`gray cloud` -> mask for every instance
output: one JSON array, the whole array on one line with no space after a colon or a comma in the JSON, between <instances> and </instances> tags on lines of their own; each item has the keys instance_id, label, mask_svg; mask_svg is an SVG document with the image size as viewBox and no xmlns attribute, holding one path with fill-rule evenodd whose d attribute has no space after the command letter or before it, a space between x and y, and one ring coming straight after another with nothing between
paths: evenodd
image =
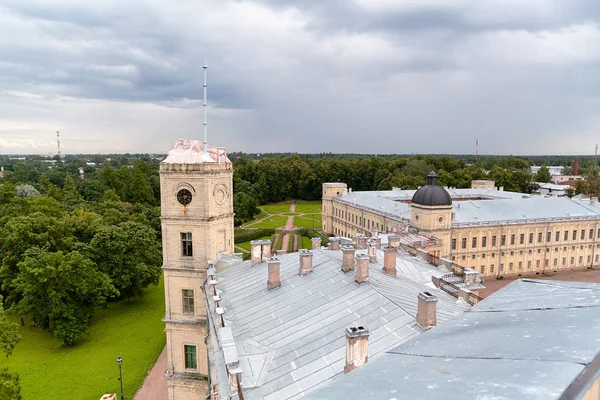
<instances>
[{"instance_id":1,"label":"gray cloud","mask_svg":"<svg viewBox=\"0 0 600 400\"><path fill-rule=\"evenodd\" d=\"M234 150L261 152L267 151L403 153L420 152L447 153L472 153L476 136L482 153L539 153L592 152L600 122L598 115L600 79L600 2L589 0L476 1L472 0L413 2L378 0L281 2L272 0L252 1L107 1L92 3L73 0L7 0L0 7L0 152L52 152L51 133L60 128L65 133L64 146L71 152L124 151L164 152L176 137L201 137L202 62L209 62L210 142Z\"/></svg>"}]
</instances>

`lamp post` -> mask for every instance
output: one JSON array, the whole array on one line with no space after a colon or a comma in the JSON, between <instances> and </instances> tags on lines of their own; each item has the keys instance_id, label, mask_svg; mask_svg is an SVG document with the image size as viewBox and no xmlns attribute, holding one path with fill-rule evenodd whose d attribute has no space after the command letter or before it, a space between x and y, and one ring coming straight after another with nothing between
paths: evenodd
<instances>
[{"instance_id":1,"label":"lamp post","mask_svg":"<svg viewBox=\"0 0 600 400\"><path fill-rule=\"evenodd\" d=\"M116 360L119 367L119 371L120 391L120 400L125 400L124 395L123 389L122 370L122 357L119 355Z\"/></svg>"}]
</instances>

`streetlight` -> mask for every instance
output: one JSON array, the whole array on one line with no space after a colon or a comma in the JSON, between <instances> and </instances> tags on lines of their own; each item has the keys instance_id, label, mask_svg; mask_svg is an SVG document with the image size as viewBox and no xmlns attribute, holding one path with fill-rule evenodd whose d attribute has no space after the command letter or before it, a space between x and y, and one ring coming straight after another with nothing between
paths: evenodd
<instances>
[{"instance_id":1,"label":"streetlight","mask_svg":"<svg viewBox=\"0 0 600 400\"><path fill-rule=\"evenodd\" d=\"M120 391L120 398L121 400L125 400L123 389L122 370L122 357L119 355L116 360L117 363L119 367L119 371Z\"/></svg>"}]
</instances>

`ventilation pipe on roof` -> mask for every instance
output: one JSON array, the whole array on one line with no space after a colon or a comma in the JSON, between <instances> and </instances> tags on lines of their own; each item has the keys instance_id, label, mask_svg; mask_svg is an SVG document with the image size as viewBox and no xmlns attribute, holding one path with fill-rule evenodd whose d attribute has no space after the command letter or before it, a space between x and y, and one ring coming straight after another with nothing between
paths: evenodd
<instances>
[{"instance_id":1,"label":"ventilation pipe on roof","mask_svg":"<svg viewBox=\"0 0 600 400\"><path fill-rule=\"evenodd\" d=\"M590 203L592 206L596 205L597 201L598 201L598 197L590 197Z\"/></svg>"},{"instance_id":2,"label":"ventilation pipe on roof","mask_svg":"<svg viewBox=\"0 0 600 400\"><path fill-rule=\"evenodd\" d=\"M356 279L355 277L356 282L360 283L369 281L369 256L364 254L360 254L355 256L356 262Z\"/></svg>"},{"instance_id":3,"label":"ventilation pipe on roof","mask_svg":"<svg viewBox=\"0 0 600 400\"><path fill-rule=\"evenodd\" d=\"M312 248L313 250L320 249L321 247L321 238L317 237L313 237L312 239L311 237L311 242Z\"/></svg>"},{"instance_id":4,"label":"ventilation pipe on roof","mask_svg":"<svg viewBox=\"0 0 600 400\"><path fill-rule=\"evenodd\" d=\"M340 248L341 239L338 237L330 237L329 240L331 244L331 250L338 251Z\"/></svg>"},{"instance_id":5,"label":"ventilation pipe on roof","mask_svg":"<svg viewBox=\"0 0 600 400\"><path fill-rule=\"evenodd\" d=\"M396 248L386 247L383 249L384 253L384 262L383 271L387 274L395 277L397 276L396 261L396 257L397 253Z\"/></svg>"},{"instance_id":6,"label":"ventilation pipe on roof","mask_svg":"<svg viewBox=\"0 0 600 400\"><path fill-rule=\"evenodd\" d=\"M360 326L356 327L350 327L345 329L346 337L346 361L344 369L344 373L347 373L367 363L368 361L368 339L370 335L369 330L365 327Z\"/></svg>"},{"instance_id":7,"label":"ventilation pipe on roof","mask_svg":"<svg viewBox=\"0 0 600 400\"><path fill-rule=\"evenodd\" d=\"M388 235L388 247L393 248L398 248L400 245L400 236L396 235Z\"/></svg>"},{"instance_id":8,"label":"ventilation pipe on roof","mask_svg":"<svg viewBox=\"0 0 600 400\"><path fill-rule=\"evenodd\" d=\"M268 267L268 276L267 289L270 290L277 287L281 287L280 276L280 267L281 263L279 259L274 257L267 261Z\"/></svg>"},{"instance_id":9,"label":"ventilation pipe on roof","mask_svg":"<svg viewBox=\"0 0 600 400\"><path fill-rule=\"evenodd\" d=\"M369 261L374 263L377 262L377 254L376 250L377 248L377 244L375 240L370 239L367 243Z\"/></svg>"},{"instance_id":10,"label":"ventilation pipe on roof","mask_svg":"<svg viewBox=\"0 0 600 400\"><path fill-rule=\"evenodd\" d=\"M312 272L313 253L309 250L300 250L299 253L299 275L303 276L307 274Z\"/></svg>"},{"instance_id":11,"label":"ventilation pipe on roof","mask_svg":"<svg viewBox=\"0 0 600 400\"><path fill-rule=\"evenodd\" d=\"M343 256L342 257L342 264L341 268L343 272L346 272L354 270L354 266L355 248L351 246L342 246L341 248Z\"/></svg>"},{"instance_id":12,"label":"ventilation pipe on roof","mask_svg":"<svg viewBox=\"0 0 600 400\"><path fill-rule=\"evenodd\" d=\"M429 329L437 324L436 313L436 304L438 300L436 296L428 292L422 292L418 294L418 307L416 321L417 325L424 329Z\"/></svg>"}]
</instances>

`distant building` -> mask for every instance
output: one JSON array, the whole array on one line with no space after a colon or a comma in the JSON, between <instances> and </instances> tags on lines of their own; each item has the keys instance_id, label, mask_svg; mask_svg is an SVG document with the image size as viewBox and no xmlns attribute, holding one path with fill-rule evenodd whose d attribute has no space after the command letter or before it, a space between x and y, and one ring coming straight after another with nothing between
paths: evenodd
<instances>
[{"instance_id":1,"label":"distant building","mask_svg":"<svg viewBox=\"0 0 600 400\"><path fill-rule=\"evenodd\" d=\"M553 175L552 178L553 183L558 184L564 184L573 181L585 180L585 177L580 175Z\"/></svg>"},{"instance_id":2,"label":"distant building","mask_svg":"<svg viewBox=\"0 0 600 400\"><path fill-rule=\"evenodd\" d=\"M547 166L551 176L559 175L562 175L565 168L564 166ZM542 166L531 166L531 174L535 174L539 171Z\"/></svg>"},{"instance_id":3,"label":"distant building","mask_svg":"<svg viewBox=\"0 0 600 400\"><path fill-rule=\"evenodd\" d=\"M353 192L343 183L323 183L322 230L329 235L352 237L361 234L370 235L372 231L387 232L416 232L433 238L425 249L434 256L447 258L461 265L478 271L485 277L533 275L549 271L600 267L600 208L595 197L586 202L573 200L566 197L555 197L549 198L489 189L446 189L437 185L437 176L433 172L428 178L428 184L417 190L405 190Z\"/></svg>"}]
</instances>

